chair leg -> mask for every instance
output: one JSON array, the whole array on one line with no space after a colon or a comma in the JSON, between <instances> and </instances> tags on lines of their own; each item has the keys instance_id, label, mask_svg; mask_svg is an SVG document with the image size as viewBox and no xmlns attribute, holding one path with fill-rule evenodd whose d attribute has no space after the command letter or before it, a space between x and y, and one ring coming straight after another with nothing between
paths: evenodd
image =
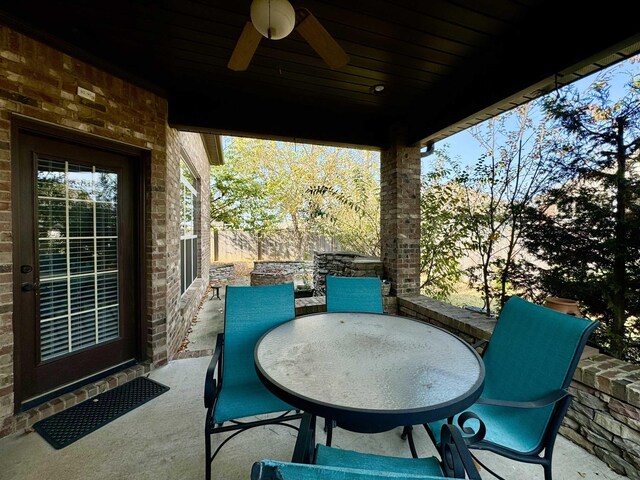
<instances>
[{"instance_id":1,"label":"chair leg","mask_svg":"<svg viewBox=\"0 0 640 480\"><path fill-rule=\"evenodd\" d=\"M403 435L405 435L408 440L410 450L413 458L418 458L417 450L416 449L412 432L413 428L412 426L405 426L404 428Z\"/></svg>"},{"instance_id":2,"label":"chair leg","mask_svg":"<svg viewBox=\"0 0 640 480\"><path fill-rule=\"evenodd\" d=\"M325 418L324 421L324 431L326 434L326 446L331 446L333 429L334 428L336 427L336 421Z\"/></svg>"},{"instance_id":3,"label":"chair leg","mask_svg":"<svg viewBox=\"0 0 640 480\"><path fill-rule=\"evenodd\" d=\"M438 444L434 435L431 429L428 424L423 424L423 426L425 429L430 439L435 447L438 448Z\"/></svg>"},{"instance_id":4,"label":"chair leg","mask_svg":"<svg viewBox=\"0 0 640 480\"><path fill-rule=\"evenodd\" d=\"M212 462L211 455L211 436L207 431L205 434L205 480L211 480L211 466Z\"/></svg>"},{"instance_id":5,"label":"chair leg","mask_svg":"<svg viewBox=\"0 0 640 480\"><path fill-rule=\"evenodd\" d=\"M552 466L550 461L548 464L543 464L544 472L544 476L545 480L552 480Z\"/></svg>"}]
</instances>

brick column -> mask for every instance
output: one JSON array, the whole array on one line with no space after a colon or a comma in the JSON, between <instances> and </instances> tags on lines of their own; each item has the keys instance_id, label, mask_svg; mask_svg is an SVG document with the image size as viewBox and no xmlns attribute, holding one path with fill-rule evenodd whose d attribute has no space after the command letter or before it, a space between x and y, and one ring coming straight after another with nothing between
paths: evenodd
<instances>
[{"instance_id":1,"label":"brick column","mask_svg":"<svg viewBox=\"0 0 640 480\"><path fill-rule=\"evenodd\" d=\"M403 135L396 132L392 136L391 146L381 152L381 256L383 262L385 278L392 282L392 293L399 295L419 294L420 234L420 188L421 162L420 149L418 145L407 146Z\"/></svg>"}]
</instances>

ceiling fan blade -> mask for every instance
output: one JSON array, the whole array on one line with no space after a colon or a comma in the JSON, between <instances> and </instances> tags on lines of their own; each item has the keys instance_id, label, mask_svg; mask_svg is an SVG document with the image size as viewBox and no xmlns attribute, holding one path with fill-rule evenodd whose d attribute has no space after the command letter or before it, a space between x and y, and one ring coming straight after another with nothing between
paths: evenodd
<instances>
[{"instance_id":1,"label":"ceiling fan blade","mask_svg":"<svg viewBox=\"0 0 640 480\"><path fill-rule=\"evenodd\" d=\"M247 22L244 27L228 63L228 68L235 71L243 71L247 69L260 42L262 36L255 28L251 22Z\"/></svg>"},{"instance_id":2,"label":"ceiling fan blade","mask_svg":"<svg viewBox=\"0 0 640 480\"><path fill-rule=\"evenodd\" d=\"M327 64L332 69L338 69L344 66L348 63L350 58L324 27L320 23L314 15L306 10L304 19L297 24L296 29L309 44Z\"/></svg>"}]
</instances>

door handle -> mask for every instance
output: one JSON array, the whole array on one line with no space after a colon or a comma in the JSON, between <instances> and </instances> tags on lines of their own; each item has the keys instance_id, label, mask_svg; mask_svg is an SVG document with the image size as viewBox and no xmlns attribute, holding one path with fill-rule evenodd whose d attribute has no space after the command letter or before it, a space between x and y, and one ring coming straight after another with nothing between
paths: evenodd
<instances>
[{"instance_id":1,"label":"door handle","mask_svg":"<svg viewBox=\"0 0 640 480\"><path fill-rule=\"evenodd\" d=\"M34 291L35 291L39 290L40 286L39 282L29 283L31 282L26 282L21 284L21 290L25 292Z\"/></svg>"}]
</instances>

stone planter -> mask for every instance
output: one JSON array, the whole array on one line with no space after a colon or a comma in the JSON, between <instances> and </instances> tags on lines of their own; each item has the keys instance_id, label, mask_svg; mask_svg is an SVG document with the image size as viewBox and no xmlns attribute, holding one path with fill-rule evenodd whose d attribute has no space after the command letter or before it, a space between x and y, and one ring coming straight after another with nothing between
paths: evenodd
<instances>
[{"instance_id":1,"label":"stone planter","mask_svg":"<svg viewBox=\"0 0 640 480\"><path fill-rule=\"evenodd\" d=\"M558 297L547 297L543 305L548 308L567 314L578 317L583 317L580 311L576 300Z\"/></svg>"},{"instance_id":2,"label":"stone planter","mask_svg":"<svg viewBox=\"0 0 640 480\"><path fill-rule=\"evenodd\" d=\"M252 286L276 285L280 284L289 283L293 283L294 279L294 274L287 272L260 272L252 271L250 274L250 282Z\"/></svg>"}]
</instances>

